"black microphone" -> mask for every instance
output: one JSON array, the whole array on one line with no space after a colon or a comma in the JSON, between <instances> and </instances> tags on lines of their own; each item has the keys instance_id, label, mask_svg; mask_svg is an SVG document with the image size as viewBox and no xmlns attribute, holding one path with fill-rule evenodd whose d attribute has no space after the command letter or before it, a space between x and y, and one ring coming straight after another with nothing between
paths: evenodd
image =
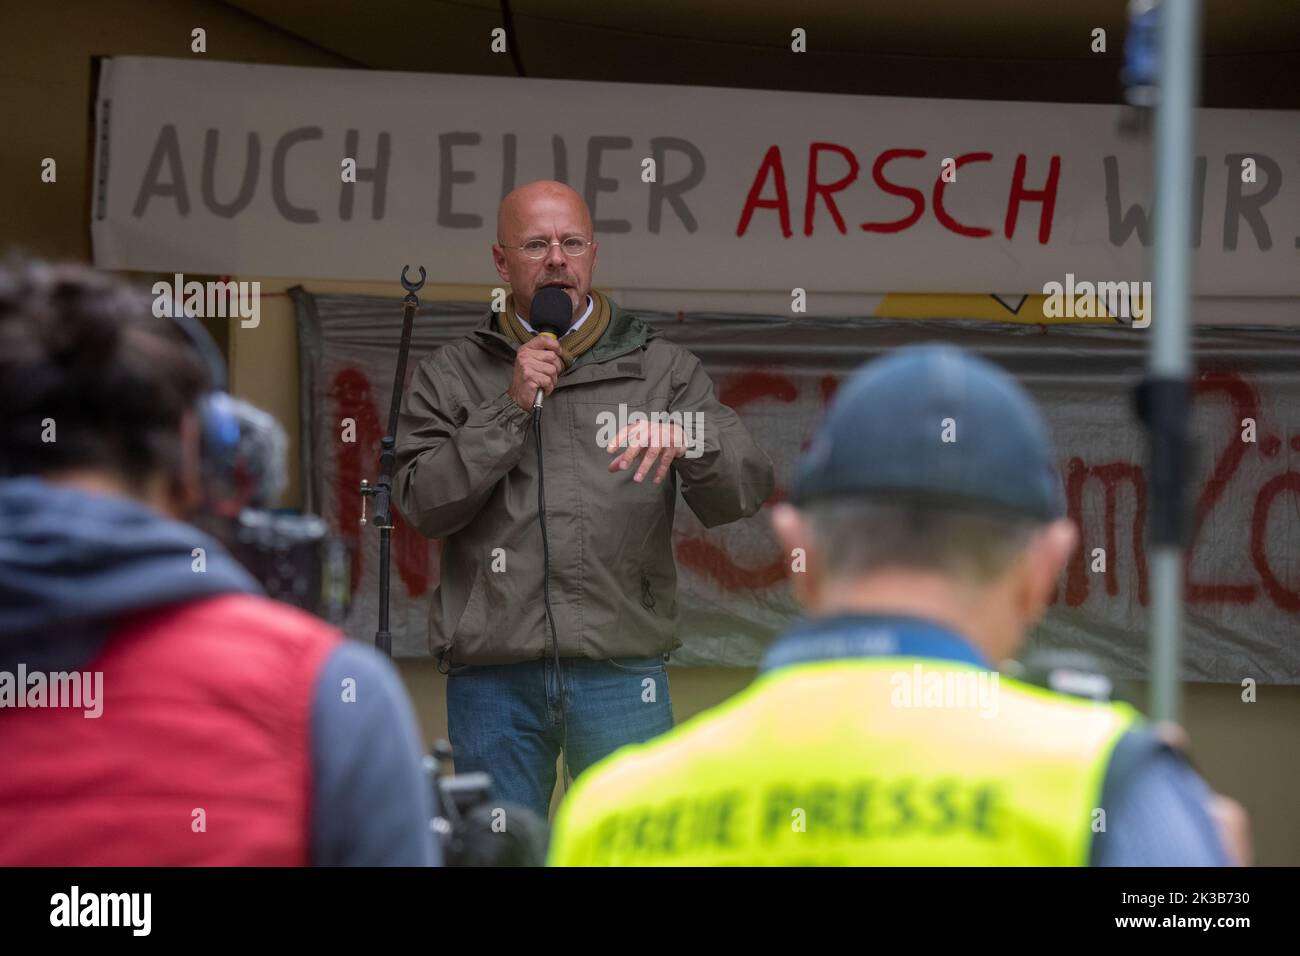
<instances>
[{"instance_id":1,"label":"black microphone","mask_svg":"<svg viewBox=\"0 0 1300 956\"><path fill-rule=\"evenodd\" d=\"M530 308L529 325L540 334L547 335L556 340L570 329L573 318L573 305L568 295L562 288L552 286L541 289L534 297ZM543 390L539 387L535 395L534 409L540 409L543 403Z\"/></svg>"}]
</instances>

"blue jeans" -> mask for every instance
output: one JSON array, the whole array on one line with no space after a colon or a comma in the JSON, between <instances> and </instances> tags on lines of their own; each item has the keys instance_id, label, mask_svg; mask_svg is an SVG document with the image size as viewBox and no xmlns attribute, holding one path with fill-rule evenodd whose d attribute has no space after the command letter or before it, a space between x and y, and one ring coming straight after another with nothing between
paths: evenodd
<instances>
[{"instance_id":1,"label":"blue jeans","mask_svg":"<svg viewBox=\"0 0 1300 956\"><path fill-rule=\"evenodd\" d=\"M493 777L495 797L529 808L546 820L555 784L557 757L563 747L570 774L575 778L596 762L626 744L646 741L673 728L673 721L664 656L599 660L568 658L560 660L565 709L563 722L556 686L556 661L548 659L505 665L464 665L451 668L447 686L448 727L456 772L487 772Z\"/></svg>"}]
</instances>

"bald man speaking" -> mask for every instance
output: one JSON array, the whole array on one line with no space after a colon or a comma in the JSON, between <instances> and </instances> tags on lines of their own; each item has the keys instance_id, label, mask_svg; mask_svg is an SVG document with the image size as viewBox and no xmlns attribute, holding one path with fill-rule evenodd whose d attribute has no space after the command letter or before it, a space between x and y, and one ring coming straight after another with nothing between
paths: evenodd
<instances>
[{"instance_id":1,"label":"bald man speaking","mask_svg":"<svg viewBox=\"0 0 1300 956\"><path fill-rule=\"evenodd\" d=\"M773 489L773 466L731 409L720 403L698 359L591 287L597 252L590 214L581 197L564 183L543 180L519 187L501 201L492 259L511 292L500 315L490 312L471 334L436 350L420 362L401 407L394 496L401 513L424 535L442 540L441 580L430 607L430 648L447 676L448 725L457 772L486 771L495 778L496 796L547 815L560 753L574 776L621 746L655 737L673 726L665 662L680 642L671 534L677 490L708 528L755 514ZM534 297L549 286L562 289L569 299L557 338L534 331ZM541 389L540 454L534 423L534 399ZM544 489L545 543L539 513L539 478Z\"/></svg>"}]
</instances>

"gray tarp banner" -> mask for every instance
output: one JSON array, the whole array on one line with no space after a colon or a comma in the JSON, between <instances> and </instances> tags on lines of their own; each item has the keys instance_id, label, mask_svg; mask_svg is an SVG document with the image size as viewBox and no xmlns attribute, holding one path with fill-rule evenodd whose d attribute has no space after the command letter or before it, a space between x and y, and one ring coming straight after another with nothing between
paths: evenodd
<instances>
[{"instance_id":1,"label":"gray tarp banner","mask_svg":"<svg viewBox=\"0 0 1300 956\"><path fill-rule=\"evenodd\" d=\"M793 319L694 314L686 317L641 313L702 359L724 402L735 409L775 462L779 498L838 381L870 356L908 342L943 340L978 351L1013 373L1041 403L1054 434L1071 515L1082 527L1083 543L1062 579L1055 603L1033 639L1045 646L1084 650L1098 657L1116 679L1145 678L1150 597L1145 554L1145 437L1132 412L1131 387L1143 373L1144 333L1130 328L1007 325L987 322ZM1199 359L1193 429L1199 445L1191 485L1198 521L1190 542L1185 680L1300 684L1300 331L1199 328L1194 342ZM353 636L369 641L376 624L377 534L360 530L359 480L377 477L379 440L384 432L401 323L398 299L313 295L294 291L300 322L304 470L307 504L357 547L354 570L355 603L344 627ZM796 616L783 557L769 529L766 509L747 521L707 531L681 503L674 528L684 645L673 657L683 665L751 666L767 643ZM392 630L395 655L424 655L427 606L438 576L439 546L416 535L398 516L393 552ZM479 303L431 303L421 307L414 334L410 369L424 353L464 333L485 314ZM346 418L356 420L356 441L341 440Z\"/></svg>"}]
</instances>

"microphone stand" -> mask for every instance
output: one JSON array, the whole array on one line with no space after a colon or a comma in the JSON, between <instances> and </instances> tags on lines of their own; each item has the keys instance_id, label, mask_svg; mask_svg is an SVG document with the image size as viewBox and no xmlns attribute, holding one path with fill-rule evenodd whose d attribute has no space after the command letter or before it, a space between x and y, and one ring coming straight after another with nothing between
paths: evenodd
<instances>
[{"instance_id":1,"label":"microphone stand","mask_svg":"<svg viewBox=\"0 0 1300 956\"><path fill-rule=\"evenodd\" d=\"M361 526L367 526L366 498L373 498L373 522L380 532L378 629L375 634L375 648L391 657L391 635L389 621L392 519L391 514L391 487L395 458L396 433L414 318L420 302L416 294L426 281L425 267L419 267L419 281L407 280L408 266L404 266L399 280L407 292L403 300L403 326L391 399L387 432L381 441L379 477L373 485L363 479L360 484L362 499Z\"/></svg>"}]
</instances>

